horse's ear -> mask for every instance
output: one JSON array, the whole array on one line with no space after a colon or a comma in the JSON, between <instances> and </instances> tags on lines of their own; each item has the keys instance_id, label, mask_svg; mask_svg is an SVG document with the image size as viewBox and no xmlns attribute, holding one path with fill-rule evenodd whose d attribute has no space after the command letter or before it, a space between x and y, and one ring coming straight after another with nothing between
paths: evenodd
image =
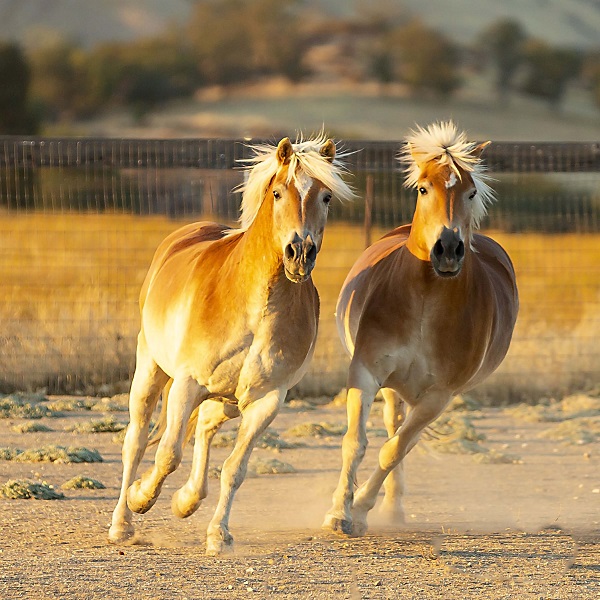
<instances>
[{"instance_id":1,"label":"horse's ear","mask_svg":"<svg viewBox=\"0 0 600 600\"><path fill-rule=\"evenodd\" d=\"M325 158L328 162L332 163L335 157L336 152L336 148L334 142L329 138L323 145L320 150L320 155Z\"/></svg>"},{"instance_id":2,"label":"horse's ear","mask_svg":"<svg viewBox=\"0 0 600 600\"><path fill-rule=\"evenodd\" d=\"M493 142L489 141L486 141L476 146L473 151L473 155L479 158L487 147Z\"/></svg>"},{"instance_id":3,"label":"horse's ear","mask_svg":"<svg viewBox=\"0 0 600 600\"><path fill-rule=\"evenodd\" d=\"M284 165L288 163L293 153L293 147L290 139L287 137L281 140L278 145L277 150L277 158L280 165Z\"/></svg>"},{"instance_id":4,"label":"horse's ear","mask_svg":"<svg viewBox=\"0 0 600 600\"><path fill-rule=\"evenodd\" d=\"M413 144L410 142L406 142L406 147L413 160L418 167L422 170L424 165L424 163L422 159L422 154L416 152L415 153Z\"/></svg>"}]
</instances>

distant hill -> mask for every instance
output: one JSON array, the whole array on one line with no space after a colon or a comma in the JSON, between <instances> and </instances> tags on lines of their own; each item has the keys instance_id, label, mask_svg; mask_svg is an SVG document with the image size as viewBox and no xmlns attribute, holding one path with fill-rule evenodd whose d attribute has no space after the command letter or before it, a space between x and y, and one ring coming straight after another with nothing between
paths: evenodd
<instances>
[{"instance_id":1,"label":"distant hill","mask_svg":"<svg viewBox=\"0 0 600 600\"><path fill-rule=\"evenodd\" d=\"M377 7L389 6L395 11L401 10L419 17L429 25L438 28L454 39L469 43L490 23L504 17L509 17L519 20L531 36L542 38L554 45L565 45L586 48L600 45L600 0L360 0L356 3L349 0L305 0L305 3L333 16L351 16L361 11L360 6ZM107 40L123 40L152 35L164 29L171 22L184 23L195 0L0 0L0 39L10 39L32 43L40 36L54 32L69 36L88 46Z\"/></svg>"}]
</instances>

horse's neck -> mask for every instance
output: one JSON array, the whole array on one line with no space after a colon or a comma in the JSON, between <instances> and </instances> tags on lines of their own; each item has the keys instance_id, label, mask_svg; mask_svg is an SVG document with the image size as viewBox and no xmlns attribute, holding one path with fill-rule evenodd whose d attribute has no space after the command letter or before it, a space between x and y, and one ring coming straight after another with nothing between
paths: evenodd
<instances>
[{"instance_id":1,"label":"horse's neck","mask_svg":"<svg viewBox=\"0 0 600 600\"><path fill-rule=\"evenodd\" d=\"M240 282L244 282L249 293L267 292L281 278L283 259L282 253L276 246L273 239L272 212L272 207L265 202L259 211L254 221L243 234L239 244L238 244L232 257L236 273Z\"/></svg>"}]
</instances>

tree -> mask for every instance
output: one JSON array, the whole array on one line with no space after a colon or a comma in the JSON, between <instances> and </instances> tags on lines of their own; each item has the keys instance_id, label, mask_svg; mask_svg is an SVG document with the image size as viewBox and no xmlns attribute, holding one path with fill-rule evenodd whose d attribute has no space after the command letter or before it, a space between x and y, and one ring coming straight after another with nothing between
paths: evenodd
<instances>
[{"instance_id":1,"label":"tree","mask_svg":"<svg viewBox=\"0 0 600 600\"><path fill-rule=\"evenodd\" d=\"M0 43L0 134L32 134L37 132L37 124L29 105L30 68L25 56L18 45L10 43Z\"/></svg>"},{"instance_id":2,"label":"tree","mask_svg":"<svg viewBox=\"0 0 600 600\"><path fill-rule=\"evenodd\" d=\"M296 0L203 0L196 3L188 29L188 36L198 62L200 72L209 84L228 84L246 81L260 75L282 74L293 80L299 79L303 74L302 61L304 44L295 13Z\"/></svg>"},{"instance_id":3,"label":"tree","mask_svg":"<svg viewBox=\"0 0 600 600\"><path fill-rule=\"evenodd\" d=\"M519 22L511 19L502 19L495 22L486 29L480 37L478 44L488 55L496 70L495 87L498 99L503 105L507 102L508 94L512 87L515 75L523 60L523 48L526 38L526 34Z\"/></svg>"},{"instance_id":4,"label":"tree","mask_svg":"<svg viewBox=\"0 0 600 600\"><path fill-rule=\"evenodd\" d=\"M532 40L526 44L524 52L525 78L521 88L524 93L547 100L552 108L557 108L562 100L569 81L578 77L582 62L580 54L576 51L568 49L551 47L543 41Z\"/></svg>"},{"instance_id":5,"label":"tree","mask_svg":"<svg viewBox=\"0 0 600 600\"><path fill-rule=\"evenodd\" d=\"M45 120L53 120L77 115L85 93L85 76L84 69L85 53L80 47L66 39L55 37L29 52L32 76L31 95L39 107Z\"/></svg>"},{"instance_id":6,"label":"tree","mask_svg":"<svg viewBox=\"0 0 600 600\"><path fill-rule=\"evenodd\" d=\"M594 103L600 108L600 51L596 50L588 54L585 59L582 70L582 74L584 82L591 92Z\"/></svg>"},{"instance_id":7,"label":"tree","mask_svg":"<svg viewBox=\"0 0 600 600\"><path fill-rule=\"evenodd\" d=\"M456 46L438 31L429 28L419 21L415 20L405 26L399 27L390 32L388 42L393 62L397 65L396 78L408 84L412 90L418 94L427 93L443 96L450 94L460 85L460 79L458 73L458 54Z\"/></svg>"}]
</instances>

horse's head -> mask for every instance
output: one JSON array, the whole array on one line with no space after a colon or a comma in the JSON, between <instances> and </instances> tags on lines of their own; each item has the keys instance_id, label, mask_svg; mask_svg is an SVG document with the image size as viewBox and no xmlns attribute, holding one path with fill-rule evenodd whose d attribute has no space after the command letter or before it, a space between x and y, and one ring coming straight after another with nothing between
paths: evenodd
<instances>
[{"instance_id":1,"label":"horse's head","mask_svg":"<svg viewBox=\"0 0 600 600\"><path fill-rule=\"evenodd\" d=\"M449 278L457 276L460 272L467 252L470 246L473 231L484 214L486 205L492 198L492 190L484 183L480 159L481 153L490 142L477 145L466 141L464 133L459 133L451 122L431 126L426 130L421 129L409 138L405 155L411 162L407 183L417 188L417 204L407 248L420 259L430 261L437 275Z\"/></svg>"},{"instance_id":2,"label":"horse's head","mask_svg":"<svg viewBox=\"0 0 600 600\"><path fill-rule=\"evenodd\" d=\"M285 274L290 281L298 283L308 279L315 265L317 255L321 247L329 206L333 193L329 186L316 177L308 174L299 160L292 160L296 155L292 144L288 138L283 138L278 145L277 152L278 170L267 193L267 197L271 194L273 205L273 232L276 243L281 249ZM335 144L330 140L326 140L319 149L317 160L331 164L335 157Z\"/></svg>"}]
</instances>

